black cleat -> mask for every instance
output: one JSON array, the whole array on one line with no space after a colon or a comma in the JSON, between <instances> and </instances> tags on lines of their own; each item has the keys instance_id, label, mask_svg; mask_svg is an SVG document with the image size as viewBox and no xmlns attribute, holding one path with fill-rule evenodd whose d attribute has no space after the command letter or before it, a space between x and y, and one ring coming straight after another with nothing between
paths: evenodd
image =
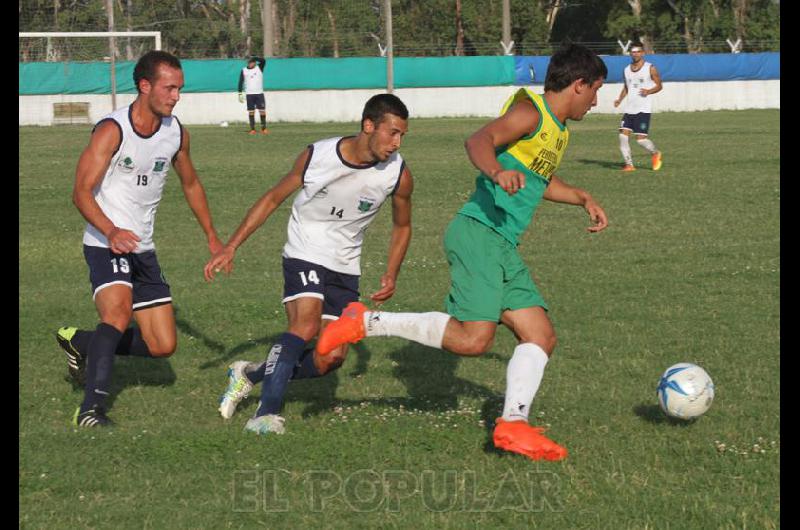
<instances>
[{"instance_id":1,"label":"black cleat","mask_svg":"<svg viewBox=\"0 0 800 530\"><path fill-rule=\"evenodd\" d=\"M95 405L90 409L80 414L80 407L77 408L73 419L73 425L79 427L105 427L112 426L113 422L106 416L104 408L98 405Z\"/></svg>"},{"instance_id":2,"label":"black cleat","mask_svg":"<svg viewBox=\"0 0 800 530\"><path fill-rule=\"evenodd\" d=\"M65 352L67 359L69 375L73 382L80 386L85 386L86 356L75 348L71 342L71 340L77 330L75 327L62 327L57 331L56 336L58 342L60 346Z\"/></svg>"}]
</instances>

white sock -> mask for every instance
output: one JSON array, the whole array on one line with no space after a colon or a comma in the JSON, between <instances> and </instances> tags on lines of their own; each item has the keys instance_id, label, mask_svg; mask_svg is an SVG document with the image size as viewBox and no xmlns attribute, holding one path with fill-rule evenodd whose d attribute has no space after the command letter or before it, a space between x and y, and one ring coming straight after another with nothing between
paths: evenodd
<instances>
[{"instance_id":1,"label":"white sock","mask_svg":"<svg viewBox=\"0 0 800 530\"><path fill-rule=\"evenodd\" d=\"M652 141L646 137L644 138L637 139L637 143L645 149L651 154L655 154L657 151L656 147Z\"/></svg>"},{"instance_id":2,"label":"white sock","mask_svg":"<svg viewBox=\"0 0 800 530\"><path fill-rule=\"evenodd\" d=\"M507 381L504 410L502 417L505 421L523 420L527 421L530 411L530 407L542 380L544 369L548 361L548 356L542 348L532 343L522 343L516 347L507 367Z\"/></svg>"},{"instance_id":3,"label":"white sock","mask_svg":"<svg viewBox=\"0 0 800 530\"><path fill-rule=\"evenodd\" d=\"M620 146L620 150L622 154L624 161L626 165L633 165L632 157L629 142L629 137L621 133L619 135Z\"/></svg>"},{"instance_id":4,"label":"white sock","mask_svg":"<svg viewBox=\"0 0 800 530\"><path fill-rule=\"evenodd\" d=\"M431 347L441 349L446 326L451 317L447 314L439 312L417 313L394 313L378 311L366 311L364 315L364 323L367 336L391 336L404 338Z\"/></svg>"}]
</instances>

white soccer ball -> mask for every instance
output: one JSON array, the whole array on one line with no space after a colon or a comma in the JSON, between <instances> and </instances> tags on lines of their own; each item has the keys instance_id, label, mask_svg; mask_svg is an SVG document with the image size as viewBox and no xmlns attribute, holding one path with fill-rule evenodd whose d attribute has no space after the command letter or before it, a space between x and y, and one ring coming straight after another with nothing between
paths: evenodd
<instances>
[{"instance_id":1,"label":"white soccer ball","mask_svg":"<svg viewBox=\"0 0 800 530\"><path fill-rule=\"evenodd\" d=\"M219 123L220 127L228 127L229 125L230 124L226 121L223 121Z\"/></svg>"},{"instance_id":2,"label":"white soccer ball","mask_svg":"<svg viewBox=\"0 0 800 530\"><path fill-rule=\"evenodd\" d=\"M715 394L715 387L709 375L702 367L689 363L678 363L668 368L661 377L657 389L658 400L663 411L670 417L682 419L692 419L700 416L710 408Z\"/></svg>"}]
</instances>

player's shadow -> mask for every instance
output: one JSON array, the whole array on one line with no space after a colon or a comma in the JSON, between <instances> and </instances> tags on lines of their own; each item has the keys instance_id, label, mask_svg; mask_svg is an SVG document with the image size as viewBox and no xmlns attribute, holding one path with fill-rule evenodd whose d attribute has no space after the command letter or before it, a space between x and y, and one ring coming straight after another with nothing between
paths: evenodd
<instances>
[{"instance_id":1,"label":"player's shadow","mask_svg":"<svg viewBox=\"0 0 800 530\"><path fill-rule=\"evenodd\" d=\"M691 426L694 422L694 420L682 420L666 416L658 405L648 404L640 404L633 407L633 413L643 420L653 424L666 424L681 427L686 427Z\"/></svg>"},{"instance_id":2,"label":"player's shadow","mask_svg":"<svg viewBox=\"0 0 800 530\"><path fill-rule=\"evenodd\" d=\"M584 159L578 159L577 162L582 164L599 166L604 168L615 169L621 169L621 164L619 163L606 160L596 160L588 159L582 158Z\"/></svg>"},{"instance_id":3,"label":"player's shadow","mask_svg":"<svg viewBox=\"0 0 800 530\"><path fill-rule=\"evenodd\" d=\"M148 358L132 356L114 356L113 376L110 390L110 394L106 400L106 406L108 410L112 409L116 400L126 389L137 386L163 387L173 385L177 378L168 358ZM73 390L83 392L83 388L72 382Z\"/></svg>"}]
</instances>

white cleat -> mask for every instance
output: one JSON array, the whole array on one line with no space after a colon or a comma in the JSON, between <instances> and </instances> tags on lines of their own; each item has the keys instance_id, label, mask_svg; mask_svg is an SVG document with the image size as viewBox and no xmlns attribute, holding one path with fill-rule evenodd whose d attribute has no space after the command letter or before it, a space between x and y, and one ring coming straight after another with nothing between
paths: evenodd
<instances>
[{"instance_id":1,"label":"white cleat","mask_svg":"<svg viewBox=\"0 0 800 530\"><path fill-rule=\"evenodd\" d=\"M277 415L267 414L269 415L260 416L249 419L244 428L245 431L249 431L261 435L265 435L270 433L279 434L284 434L285 430L284 424L286 420L282 417Z\"/></svg>"},{"instance_id":2,"label":"white cleat","mask_svg":"<svg viewBox=\"0 0 800 530\"><path fill-rule=\"evenodd\" d=\"M236 361L229 366L228 375L229 380L228 385L224 393L220 399L220 404L218 409L224 419L230 419L235 412L236 408L242 399L248 396L254 385L249 380L245 374L245 369L250 363L247 361Z\"/></svg>"}]
</instances>

